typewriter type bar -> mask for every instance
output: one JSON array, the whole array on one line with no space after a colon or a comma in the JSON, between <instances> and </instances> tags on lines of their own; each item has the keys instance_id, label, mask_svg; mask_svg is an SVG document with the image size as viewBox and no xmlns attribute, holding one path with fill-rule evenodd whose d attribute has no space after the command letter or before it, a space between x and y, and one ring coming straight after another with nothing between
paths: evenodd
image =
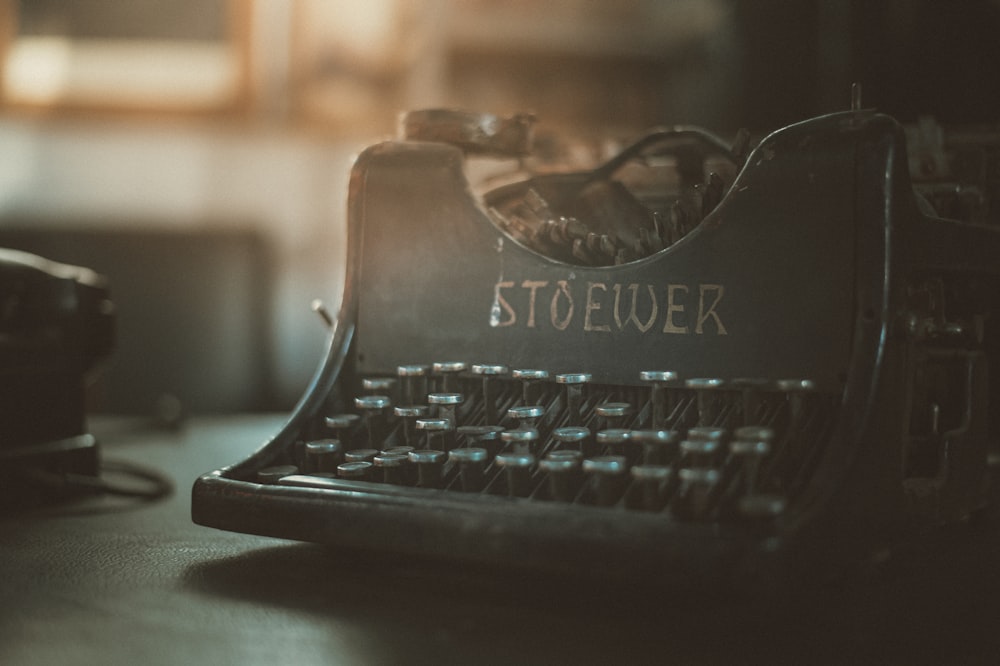
<instances>
[{"instance_id":1,"label":"typewriter type bar","mask_svg":"<svg viewBox=\"0 0 1000 666\"><path fill-rule=\"evenodd\" d=\"M475 151L523 153L524 116L506 129L518 141L477 140L497 122L444 112L420 116L404 139L369 147L354 165L350 189L348 282L324 363L283 429L248 459L200 478L194 486L193 519L206 526L285 538L554 570L686 580L763 572L769 563L847 566L934 526L966 519L985 504L990 407L998 398L986 381L997 360L1000 229L991 201L1000 134L981 133L955 147L928 130L907 142L902 126L889 117L857 109L783 127L746 154L701 129L656 129L592 172L541 174L475 193L464 175L466 162Z\"/></svg>"}]
</instances>

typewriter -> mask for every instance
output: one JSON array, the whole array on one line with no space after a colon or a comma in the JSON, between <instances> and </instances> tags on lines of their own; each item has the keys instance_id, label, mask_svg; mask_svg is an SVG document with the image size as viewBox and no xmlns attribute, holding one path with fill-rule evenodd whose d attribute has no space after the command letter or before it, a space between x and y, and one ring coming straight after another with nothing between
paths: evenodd
<instances>
[{"instance_id":1,"label":"typewriter","mask_svg":"<svg viewBox=\"0 0 1000 666\"><path fill-rule=\"evenodd\" d=\"M480 155L522 157L531 150L532 119L429 109L405 115L401 138L368 147L355 162L350 179L347 280L325 359L281 431L246 459L198 478L193 489L193 521L219 529L429 557L604 576L622 574L657 581L738 578L749 574L866 563L943 525L967 521L985 506L992 411L998 413L998 390L986 382L1000 355L1000 209L1000 134L991 128L948 131L929 120L911 128L856 103L850 109L787 126L753 143L743 131L732 144L698 127L656 128L596 168L584 171L532 170L482 187L469 182L469 167Z\"/></svg>"}]
</instances>

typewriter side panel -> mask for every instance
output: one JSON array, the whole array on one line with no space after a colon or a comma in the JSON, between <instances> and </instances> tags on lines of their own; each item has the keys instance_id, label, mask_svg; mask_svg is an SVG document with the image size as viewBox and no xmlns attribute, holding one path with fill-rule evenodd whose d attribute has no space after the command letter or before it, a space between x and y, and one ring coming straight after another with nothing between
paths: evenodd
<instances>
[{"instance_id":1,"label":"typewriter side panel","mask_svg":"<svg viewBox=\"0 0 1000 666\"><path fill-rule=\"evenodd\" d=\"M553 373L589 372L596 382L637 386L641 370L670 369L685 377L806 377L826 391L839 391L846 371L854 316L854 146L819 127L806 148L787 138L757 152L726 198L687 238L650 258L620 266L596 268L561 264L524 248L496 227L467 188L459 150L436 144L393 143L381 145L367 164L364 218L356 224L364 233L360 286L358 366L363 374L393 374L397 365L451 359L546 369Z\"/></svg>"}]
</instances>

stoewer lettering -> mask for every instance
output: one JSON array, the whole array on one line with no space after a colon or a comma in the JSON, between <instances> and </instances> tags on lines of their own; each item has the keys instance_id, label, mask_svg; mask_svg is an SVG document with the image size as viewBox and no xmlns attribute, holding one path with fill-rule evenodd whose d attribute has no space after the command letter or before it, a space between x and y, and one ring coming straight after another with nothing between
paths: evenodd
<instances>
[{"instance_id":1,"label":"stoewer lettering","mask_svg":"<svg viewBox=\"0 0 1000 666\"><path fill-rule=\"evenodd\" d=\"M549 281L525 279L519 283L513 280L500 281L495 285L491 324L496 327L522 326L528 328L550 328L563 331L579 325L585 332L597 334L634 330L641 334L657 331L666 334L729 335L723 322L725 285L710 283L670 283L664 284L587 282L579 284L564 280ZM549 306L549 316L539 315L539 303L543 309L547 299ZM582 310L582 317L574 316ZM576 308L577 303L582 303L582 308Z\"/></svg>"}]
</instances>

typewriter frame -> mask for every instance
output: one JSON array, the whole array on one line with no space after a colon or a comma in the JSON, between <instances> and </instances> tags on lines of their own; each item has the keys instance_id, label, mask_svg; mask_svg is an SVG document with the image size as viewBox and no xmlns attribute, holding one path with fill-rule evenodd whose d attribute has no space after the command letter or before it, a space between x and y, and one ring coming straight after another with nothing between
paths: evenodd
<instances>
[{"instance_id":1,"label":"typewriter frame","mask_svg":"<svg viewBox=\"0 0 1000 666\"><path fill-rule=\"evenodd\" d=\"M745 172L791 146L800 151L816 133L844 137L854 152L853 261L849 351L841 377L839 413L815 475L801 496L779 520L705 524L665 520L660 515L361 482L334 478L295 485L263 485L252 480L255 471L280 462L303 432L314 431L337 391L356 381L362 247L368 174L384 160L429 153L460 177L464 155L457 147L392 141L369 148L357 160L350 183L347 275L344 296L323 362L286 423L274 437L243 462L204 475L194 484L192 510L195 523L239 532L450 559L673 582L714 581L753 574L757 577L864 565L885 549L924 533L930 527L966 519L984 506L987 477L988 366L984 347L995 344L993 329L979 343L954 345L918 324L924 319L907 294L926 275L997 281L1000 237L996 228L934 217L921 209L912 189L902 128L894 119L867 111L852 111L820 117L779 130L763 140L746 159ZM954 357L968 372L961 427L950 434L939 476L940 483L907 483L903 466L911 407L915 357Z\"/></svg>"}]
</instances>

